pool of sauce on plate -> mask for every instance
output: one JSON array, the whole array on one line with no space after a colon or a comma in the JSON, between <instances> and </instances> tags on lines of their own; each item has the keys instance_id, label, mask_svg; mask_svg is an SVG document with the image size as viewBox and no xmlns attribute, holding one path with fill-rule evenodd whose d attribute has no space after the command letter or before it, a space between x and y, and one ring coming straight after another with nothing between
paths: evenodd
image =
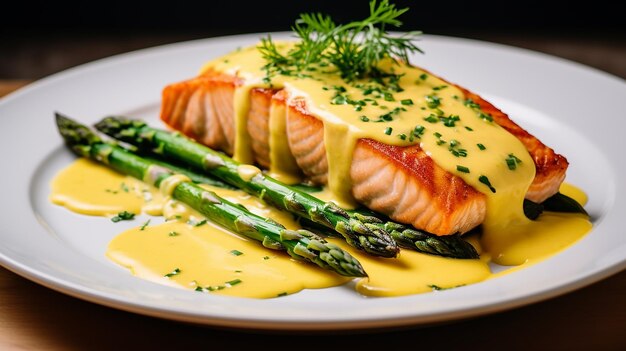
<instances>
[{"instance_id":1,"label":"pool of sauce on plate","mask_svg":"<svg viewBox=\"0 0 626 351\"><path fill-rule=\"evenodd\" d=\"M268 79L264 60L255 46L243 48L207 63L200 72L215 71L237 76L240 82L234 92L235 135L234 158L243 163L252 163L253 157L246 126L251 90L256 87L285 88L286 99L303 99L309 111L323 123L329 173L327 189L321 194L347 208L356 204L350 193L350 169L352 153L359 137L399 146L419 145L440 167L457 176L486 196L486 217L482 225L480 239L469 237L482 255L478 260L449 259L403 250L397 259L380 259L367 256L336 240L362 263L369 276L352 284L360 294L368 296L399 296L472 284L491 278L490 263L520 267L536 263L568 247L590 231L592 225L584 215L545 213L536 221L526 219L522 207L524 197L535 176L534 163L523 144L515 137L499 126L459 89L419 68L386 59L380 62L380 69L389 73L384 89L371 80L344 81L328 67L313 67L304 75L275 75ZM194 211L141 183L84 160L79 160L60 173L53 182L51 200L76 212L92 215L112 216L121 211L161 216L121 234L112 240L107 251L107 256L140 277L204 292L262 298L294 293L302 289L331 287L347 283L347 279L295 261L282 252L274 252L206 223ZM272 164L269 173L285 181L297 182L299 174L285 139L285 108L275 106L270 112L269 141ZM271 208L241 192L213 189L219 194L264 216L272 218L287 226L296 226L291 216ZM252 177L261 170L252 166L242 166L238 171L243 178ZM564 184L562 191L583 203L581 192ZM278 50L288 51L294 43L277 43Z\"/></svg>"},{"instance_id":2,"label":"pool of sauce on plate","mask_svg":"<svg viewBox=\"0 0 626 351\"><path fill-rule=\"evenodd\" d=\"M528 257L517 252L523 250L521 242L528 242L535 238L542 238L553 232L557 219L549 215L538 221L529 221L522 210L524 198L535 176L534 162L523 144L513 135L500 126L459 88L417 67L387 59L381 60L378 69L389 74L383 84L369 77L346 83L331 67L313 65L303 74L276 74L268 77L265 60L255 45L235 51L206 63L199 73L218 72L239 77L234 96L235 131L234 158L243 163L252 163L253 156L247 129L247 120L251 90L256 87L284 89L286 101L304 101L309 112L323 123L326 158L328 162L328 191L334 202L347 209L357 204L351 194L350 167L357 140L364 138L376 140L384 144L402 146L418 145L441 167L450 173L459 177L486 196L486 216L482 224L482 244L491 253L492 261L499 264L518 265L527 261ZM286 113L283 107L271 111L269 120L271 155L290 155L285 139L285 125ZM294 177L292 161L271 163L270 174ZM294 42L276 42L277 51L286 53L293 47ZM562 240L554 239L556 247L560 247L573 239L569 237ZM544 247L544 240L535 240L532 245L539 244ZM554 248L547 247L540 252L546 253Z\"/></svg>"},{"instance_id":3,"label":"pool of sauce on plate","mask_svg":"<svg viewBox=\"0 0 626 351\"><path fill-rule=\"evenodd\" d=\"M497 276L490 272L489 262L494 260L494 256L483 248L478 237L467 238L479 249L482 258L474 260L450 259L402 249L398 258L392 259L377 258L361 253L337 239L329 239L347 250L361 262L369 277L355 280L355 284L345 284L352 280L321 269L316 266L292 260L285 252L269 250L258 243L241 237L203 220L202 216L181 203L165 196L157 189L132 178L117 173L86 159L79 159L57 174L51 184L50 200L75 212L96 216L111 217L124 210L138 215L143 212L152 216L145 219L135 218L136 226L117 235L110 243L106 251L107 257L140 278L205 293L257 298L271 298L295 293L304 289L316 289L343 285L365 296L401 296L457 287L475 283ZM536 263L551 256L574 243L591 229L591 223L584 215L544 213L537 222L537 228L532 233L499 243L500 261L521 267ZM243 192L211 187L219 195L233 202L240 203L259 215L275 219L289 228L299 227L291 215L272 208ZM574 187L564 184L562 192L584 204L584 194ZM245 174L254 173L255 169L241 169ZM113 231L116 224L109 222Z\"/></svg>"}]
</instances>

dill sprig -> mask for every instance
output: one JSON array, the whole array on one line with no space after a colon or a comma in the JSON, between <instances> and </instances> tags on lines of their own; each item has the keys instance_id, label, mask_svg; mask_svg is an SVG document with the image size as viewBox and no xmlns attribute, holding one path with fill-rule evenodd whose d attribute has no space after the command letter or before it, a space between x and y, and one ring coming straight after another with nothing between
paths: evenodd
<instances>
[{"instance_id":1,"label":"dill sprig","mask_svg":"<svg viewBox=\"0 0 626 351\"><path fill-rule=\"evenodd\" d=\"M322 67L333 65L344 80L351 81L366 77L379 77L389 73L381 71L378 65L381 60L389 58L396 62L400 60L408 63L409 53L422 52L413 42L421 35L421 31L413 31L398 35L391 35L386 31L386 27L400 27L403 23L397 18L409 10L408 8L398 9L387 0L369 2L370 15L363 20L337 25L329 16L318 13L301 14L292 29L300 40L295 46L284 55L280 53L270 36L262 40L259 49L267 63L265 67L268 79L277 74L296 76L306 76L308 71L316 69L314 65Z\"/></svg>"}]
</instances>

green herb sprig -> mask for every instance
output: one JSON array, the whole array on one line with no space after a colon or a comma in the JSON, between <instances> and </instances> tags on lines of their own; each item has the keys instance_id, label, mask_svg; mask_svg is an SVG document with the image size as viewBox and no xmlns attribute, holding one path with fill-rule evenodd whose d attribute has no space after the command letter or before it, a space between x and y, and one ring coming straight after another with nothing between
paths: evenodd
<instances>
[{"instance_id":1,"label":"green herb sprig","mask_svg":"<svg viewBox=\"0 0 626 351\"><path fill-rule=\"evenodd\" d=\"M270 36L262 40L259 49L267 63L265 67L268 74L268 78L276 74L298 75L309 70L314 69L313 64L323 67L333 65L344 80L351 81L366 77L374 77L386 74L380 71L378 64L381 60L389 58L395 61L400 60L408 63L409 53L422 52L413 42L423 33L419 31L413 31L398 35L391 35L386 31L386 27L399 27L403 24L398 18L409 9L398 9L387 0L372 0L369 4L370 14L367 18L338 26L329 16L318 13L301 14L292 29L300 40L286 55L281 54Z\"/></svg>"}]
</instances>

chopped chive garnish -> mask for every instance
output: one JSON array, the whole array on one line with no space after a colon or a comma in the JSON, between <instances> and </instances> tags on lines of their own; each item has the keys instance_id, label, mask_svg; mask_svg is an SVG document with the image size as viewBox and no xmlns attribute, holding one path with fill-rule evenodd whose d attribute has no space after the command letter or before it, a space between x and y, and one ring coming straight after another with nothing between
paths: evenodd
<instances>
[{"instance_id":1,"label":"chopped chive garnish","mask_svg":"<svg viewBox=\"0 0 626 351\"><path fill-rule=\"evenodd\" d=\"M446 127L454 127L456 122L459 121L460 121L460 117L457 115L451 115L447 117L439 117L439 118L443 123Z\"/></svg>"},{"instance_id":2,"label":"chopped chive garnish","mask_svg":"<svg viewBox=\"0 0 626 351\"><path fill-rule=\"evenodd\" d=\"M198 227L206 224L207 222L207 220L205 219L202 220L194 224L194 227Z\"/></svg>"},{"instance_id":3,"label":"chopped chive garnish","mask_svg":"<svg viewBox=\"0 0 626 351\"><path fill-rule=\"evenodd\" d=\"M508 156L506 159L507 167L508 165L509 170L515 170L517 166L517 164L521 163L522 161L511 153Z\"/></svg>"},{"instance_id":4,"label":"chopped chive garnish","mask_svg":"<svg viewBox=\"0 0 626 351\"><path fill-rule=\"evenodd\" d=\"M364 122L368 122L371 120L366 116L360 116L360 120Z\"/></svg>"},{"instance_id":5,"label":"chopped chive garnish","mask_svg":"<svg viewBox=\"0 0 626 351\"><path fill-rule=\"evenodd\" d=\"M438 139L436 143L438 144L436 145L441 145L446 143L446 141L442 139L441 140L442 135L440 133L436 132L432 134Z\"/></svg>"},{"instance_id":6,"label":"chopped chive garnish","mask_svg":"<svg viewBox=\"0 0 626 351\"><path fill-rule=\"evenodd\" d=\"M483 175L482 174L479 178L479 181L488 187L494 193L496 193L496 189L492 186L487 176Z\"/></svg>"},{"instance_id":7,"label":"chopped chive garnish","mask_svg":"<svg viewBox=\"0 0 626 351\"><path fill-rule=\"evenodd\" d=\"M283 292L278 294L277 293L277 297L281 297L289 295L288 294L287 292Z\"/></svg>"},{"instance_id":8,"label":"chopped chive garnish","mask_svg":"<svg viewBox=\"0 0 626 351\"><path fill-rule=\"evenodd\" d=\"M512 159L507 157L506 162L509 169L510 170L515 170L516 168L516 162Z\"/></svg>"},{"instance_id":9,"label":"chopped chive garnish","mask_svg":"<svg viewBox=\"0 0 626 351\"><path fill-rule=\"evenodd\" d=\"M120 186L121 189L125 192L129 192L129 189L127 185L123 182L122 182Z\"/></svg>"},{"instance_id":10,"label":"chopped chive garnish","mask_svg":"<svg viewBox=\"0 0 626 351\"><path fill-rule=\"evenodd\" d=\"M233 286L238 284L242 282L243 281L239 279L236 279L229 281L225 283L225 284L229 286Z\"/></svg>"},{"instance_id":11,"label":"chopped chive garnish","mask_svg":"<svg viewBox=\"0 0 626 351\"><path fill-rule=\"evenodd\" d=\"M465 173L470 173L470 172L469 168L465 167L466 166L457 165L456 167L457 171Z\"/></svg>"},{"instance_id":12,"label":"chopped chive garnish","mask_svg":"<svg viewBox=\"0 0 626 351\"><path fill-rule=\"evenodd\" d=\"M269 256L265 256L264 255L263 260L267 260L271 258Z\"/></svg>"},{"instance_id":13,"label":"chopped chive garnish","mask_svg":"<svg viewBox=\"0 0 626 351\"><path fill-rule=\"evenodd\" d=\"M427 117L424 117L424 120L430 123L436 123L440 120L434 115L432 114Z\"/></svg>"},{"instance_id":14,"label":"chopped chive garnish","mask_svg":"<svg viewBox=\"0 0 626 351\"><path fill-rule=\"evenodd\" d=\"M230 251L231 254L235 256L238 256L243 255L243 252L242 252L238 250L234 249Z\"/></svg>"},{"instance_id":15,"label":"chopped chive garnish","mask_svg":"<svg viewBox=\"0 0 626 351\"><path fill-rule=\"evenodd\" d=\"M403 134L399 134L398 137L402 140L406 140L406 134L402 133Z\"/></svg>"},{"instance_id":16,"label":"chopped chive garnish","mask_svg":"<svg viewBox=\"0 0 626 351\"><path fill-rule=\"evenodd\" d=\"M426 95L425 97L427 106L430 108L437 108L441 103L441 98L435 95Z\"/></svg>"},{"instance_id":17,"label":"chopped chive garnish","mask_svg":"<svg viewBox=\"0 0 626 351\"><path fill-rule=\"evenodd\" d=\"M422 80L426 80L428 77L428 75L424 73L422 74L418 77Z\"/></svg>"},{"instance_id":18,"label":"chopped chive garnish","mask_svg":"<svg viewBox=\"0 0 626 351\"><path fill-rule=\"evenodd\" d=\"M440 85L442 86L433 87L434 92L435 91L438 91L444 89L448 87L447 85Z\"/></svg>"},{"instance_id":19,"label":"chopped chive garnish","mask_svg":"<svg viewBox=\"0 0 626 351\"><path fill-rule=\"evenodd\" d=\"M387 127L384 132L387 135L391 135L391 134L393 130L391 127Z\"/></svg>"},{"instance_id":20,"label":"chopped chive garnish","mask_svg":"<svg viewBox=\"0 0 626 351\"><path fill-rule=\"evenodd\" d=\"M452 289L462 287L466 285L464 284L459 285L452 287L442 287L432 284L427 286L432 289L434 291L439 291Z\"/></svg>"},{"instance_id":21,"label":"chopped chive garnish","mask_svg":"<svg viewBox=\"0 0 626 351\"><path fill-rule=\"evenodd\" d=\"M453 149L451 147L449 151L456 157L466 157L467 155L467 153L465 149Z\"/></svg>"},{"instance_id":22,"label":"chopped chive garnish","mask_svg":"<svg viewBox=\"0 0 626 351\"><path fill-rule=\"evenodd\" d=\"M149 225L150 222L150 219L148 219L140 228L141 232L142 231Z\"/></svg>"},{"instance_id":23,"label":"chopped chive garnish","mask_svg":"<svg viewBox=\"0 0 626 351\"><path fill-rule=\"evenodd\" d=\"M204 291L204 288L203 288L199 286L198 285L195 289L195 291L202 292Z\"/></svg>"},{"instance_id":24,"label":"chopped chive garnish","mask_svg":"<svg viewBox=\"0 0 626 351\"><path fill-rule=\"evenodd\" d=\"M467 126L465 126L465 129L469 131L473 131L473 129L471 127Z\"/></svg>"},{"instance_id":25,"label":"chopped chive garnish","mask_svg":"<svg viewBox=\"0 0 626 351\"><path fill-rule=\"evenodd\" d=\"M413 100L411 99L403 99L402 101L401 99L401 104L404 105L413 105Z\"/></svg>"},{"instance_id":26,"label":"chopped chive garnish","mask_svg":"<svg viewBox=\"0 0 626 351\"><path fill-rule=\"evenodd\" d=\"M478 142L477 147L481 150L485 150L486 148L483 144L479 143Z\"/></svg>"},{"instance_id":27,"label":"chopped chive garnish","mask_svg":"<svg viewBox=\"0 0 626 351\"><path fill-rule=\"evenodd\" d=\"M172 272L165 274L164 277L169 277L167 278L174 276L175 276L181 273L181 270L179 268L175 268Z\"/></svg>"},{"instance_id":28,"label":"chopped chive garnish","mask_svg":"<svg viewBox=\"0 0 626 351\"><path fill-rule=\"evenodd\" d=\"M455 139L453 139L449 141L449 151L456 157L466 157L467 155L467 150L462 148L457 147L461 144L461 143Z\"/></svg>"},{"instance_id":29,"label":"chopped chive garnish","mask_svg":"<svg viewBox=\"0 0 626 351\"><path fill-rule=\"evenodd\" d=\"M479 112L478 115L480 118L488 122L493 122L493 118L490 114L482 113L484 112Z\"/></svg>"},{"instance_id":30,"label":"chopped chive garnish","mask_svg":"<svg viewBox=\"0 0 626 351\"><path fill-rule=\"evenodd\" d=\"M345 92L347 91L345 87L340 85L335 85L334 84L333 89L340 93Z\"/></svg>"},{"instance_id":31,"label":"chopped chive garnish","mask_svg":"<svg viewBox=\"0 0 626 351\"><path fill-rule=\"evenodd\" d=\"M412 135L416 137L421 138L425 130L425 127L421 126L422 125L417 125L412 132Z\"/></svg>"},{"instance_id":32,"label":"chopped chive garnish","mask_svg":"<svg viewBox=\"0 0 626 351\"><path fill-rule=\"evenodd\" d=\"M475 102L471 99L467 99L464 101L464 105L474 109L479 109L481 108L479 104Z\"/></svg>"},{"instance_id":33,"label":"chopped chive garnish","mask_svg":"<svg viewBox=\"0 0 626 351\"><path fill-rule=\"evenodd\" d=\"M331 104L338 105L346 104L347 103L347 99L346 96L342 95L336 95L332 98L331 103Z\"/></svg>"},{"instance_id":34,"label":"chopped chive garnish","mask_svg":"<svg viewBox=\"0 0 626 351\"><path fill-rule=\"evenodd\" d=\"M178 232L174 231L170 231L168 234L168 236L172 237L180 235Z\"/></svg>"},{"instance_id":35,"label":"chopped chive garnish","mask_svg":"<svg viewBox=\"0 0 626 351\"><path fill-rule=\"evenodd\" d=\"M123 220L130 220L134 219L135 215L136 214L125 211L121 211L123 212L120 212L115 216L111 218L111 221L115 223L119 222Z\"/></svg>"}]
</instances>

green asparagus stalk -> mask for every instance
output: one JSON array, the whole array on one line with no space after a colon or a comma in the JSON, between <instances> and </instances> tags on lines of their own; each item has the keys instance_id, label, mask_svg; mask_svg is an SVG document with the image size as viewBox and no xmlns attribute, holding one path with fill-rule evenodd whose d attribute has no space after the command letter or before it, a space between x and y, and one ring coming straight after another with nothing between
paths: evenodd
<instances>
[{"instance_id":1,"label":"green asparagus stalk","mask_svg":"<svg viewBox=\"0 0 626 351\"><path fill-rule=\"evenodd\" d=\"M250 178L243 176L240 171L243 165L221 153L199 144L179 134L151 128L143 122L119 117L108 117L96 124L96 128L108 135L137 147L141 150L150 150L169 159L174 159L189 166L209 173L217 178L262 199L277 208L282 209L323 225L337 232L352 246L374 255L385 257L396 257L399 251L397 244L384 229L372 223L367 222L368 218L358 219L331 202L324 202L308 194L290 187L260 172Z\"/></svg>"},{"instance_id":2,"label":"green asparagus stalk","mask_svg":"<svg viewBox=\"0 0 626 351\"><path fill-rule=\"evenodd\" d=\"M525 199L524 198L523 205L523 209L524 213L528 219L532 220L536 220L541 214L544 210L544 206L540 203L538 203Z\"/></svg>"},{"instance_id":3,"label":"green asparagus stalk","mask_svg":"<svg viewBox=\"0 0 626 351\"><path fill-rule=\"evenodd\" d=\"M220 188L235 190L237 188L206 174L201 174L187 167L181 166L155 157L151 157L144 155L142 155L146 160L157 165L167 168L174 173L184 175L191 179L191 181L197 184L204 184L214 186Z\"/></svg>"},{"instance_id":4,"label":"green asparagus stalk","mask_svg":"<svg viewBox=\"0 0 626 351\"><path fill-rule=\"evenodd\" d=\"M273 220L267 220L248 211L243 207L225 200L213 192L204 189L190 181L181 181L173 188L172 197L190 206L214 222L232 231L261 242L265 247L285 250L294 258L311 262L323 268L334 271L341 275L353 277L363 277L367 275L359 262L353 257L335 244L330 243L313 233L305 230L289 230ZM175 173L112 143L106 143L86 127L57 113L56 118L57 126L67 145L77 154L100 162L121 173L127 174L158 187L168 178L173 177Z\"/></svg>"},{"instance_id":5,"label":"green asparagus stalk","mask_svg":"<svg viewBox=\"0 0 626 351\"><path fill-rule=\"evenodd\" d=\"M559 192L558 192L546 200L542 203L546 211L560 212L573 213L578 213L583 214L587 216L589 215L582 205L575 200Z\"/></svg>"},{"instance_id":6,"label":"green asparagus stalk","mask_svg":"<svg viewBox=\"0 0 626 351\"><path fill-rule=\"evenodd\" d=\"M144 122L120 117L107 117L96 125L97 129L115 138L169 159L174 159L196 169L207 172L222 180L264 200L277 207L288 211L338 232L352 245L373 254L385 257L393 257L397 252L397 246L427 253L456 258L477 258L478 254L473 246L457 235L439 237L396 222L367 210L344 210L331 203L326 203L294 186L289 186L260 173L248 180L242 178L237 171L240 164L223 154L196 143L178 133L172 133L148 127Z\"/></svg>"},{"instance_id":7,"label":"green asparagus stalk","mask_svg":"<svg viewBox=\"0 0 626 351\"><path fill-rule=\"evenodd\" d=\"M346 211L351 215L362 219L364 215L370 217L367 221L370 223L374 222L385 229L397 243L401 247L431 254L454 258L478 258L478 255L474 247L458 235L441 237L421 231L415 229L405 225L394 222L389 219L371 211L363 208L360 208ZM157 158L148 158L152 161L177 173L183 174L187 176L196 183L206 184L224 188L234 189L231 185L227 184L207 175L196 172L194 170L174 165L167 161ZM302 220L301 225L316 231L320 231L324 234L328 234L328 228L318 225L308 220ZM300 184L291 186L291 187L309 193L314 193L322 190L321 188Z\"/></svg>"},{"instance_id":8,"label":"green asparagus stalk","mask_svg":"<svg viewBox=\"0 0 626 351\"><path fill-rule=\"evenodd\" d=\"M453 258L466 259L474 259L479 258L479 254L471 244L462 238L460 234L442 236L438 236L421 230L418 230L410 226L398 223L379 215L373 215L379 218L380 224L392 237L400 247L430 254ZM363 215L364 210L360 209L354 215Z\"/></svg>"},{"instance_id":9,"label":"green asparagus stalk","mask_svg":"<svg viewBox=\"0 0 626 351\"><path fill-rule=\"evenodd\" d=\"M532 220L536 220L543 211L571 213L579 213L588 216L589 215L582 205L572 198L559 192L547 198L543 203L538 203L525 199L523 205L525 215Z\"/></svg>"}]
</instances>

